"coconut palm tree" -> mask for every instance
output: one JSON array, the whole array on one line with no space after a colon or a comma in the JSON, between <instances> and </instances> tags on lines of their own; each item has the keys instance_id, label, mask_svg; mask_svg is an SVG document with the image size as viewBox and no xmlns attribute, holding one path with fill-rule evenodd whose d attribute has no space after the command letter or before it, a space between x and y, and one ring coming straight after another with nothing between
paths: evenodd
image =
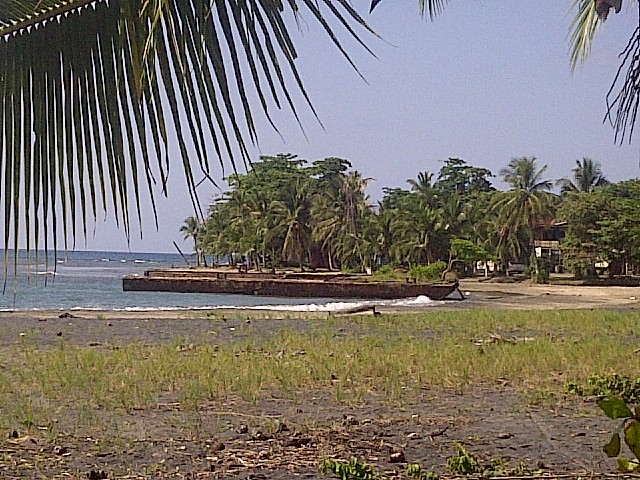
<instances>
[{"instance_id":1,"label":"coconut palm tree","mask_svg":"<svg viewBox=\"0 0 640 480\"><path fill-rule=\"evenodd\" d=\"M220 259L226 258L230 264L234 264L233 255L235 252L231 245L231 239L233 235L230 234L231 226L231 210L226 202L225 198L217 198L209 208L208 215L204 225L204 238L202 242L203 251L213 256L217 263Z\"/></svg>"},{"instance_id":2,"label":"coconut palm tree","mask_svg":"<svg viewBox=\"0 0 640 480\"><path fill-rule=\"evenodd\" d=\"M185 240L192 239L194 246L194 252L196 256L197 265L200 266L203 255L200 244L201 236L204 236L204 226L196 217L192 216L186 218L184 224L180 228L180 232L182 233Z\"/></svg>"},{"instance_id":3,"label":"coconut palm tree","mask_svg":"<svg viewBox=\"0 0 640 480\"><path fill-rule=\"evenodd\" d=\"M281 253L284 260L291 262L296 261L302 270L305 262L308 258L311 238L311 233L309 225L310 205L309 187L307 179L302 177L294 177L286 186L279 199L275 201L271 212L273 224L272 231L283 239L282 249Z\"/></svg>"},{"instance_id":4,"label":"coconut palm tree","mask_svg":"<svg viewBox=\"0 0 640 480\"><path fill-rule=\"evenodd\" d=\"M427 171L423 172L419 172L416 179L408 179L407 182L411 186L411 190L424 196L428 196L433 193L434 187L434 181L433 183L434 174Z\"/></svg>"},{"instance_id":5,"label":"coconut palm tree","mask_svg":"<svg viewBox=\"0 0 640 480\"><path fill-rule=\"evenodd\" d=\"M574 181L566 178L559 179L556 184L560 186L562 194L573 192L583 192L587 193L592 192L594 188L608 185L609 182L602 173L600 162L594 162L591 158L584 157L582 161L576 159L576 166L572 170L574 177Z\"/></svg>"},{"instance_id":6,"label":"coconut palm tree","mask_svg":"<svg viewBox=\"0 0 640 480\"><path fill-rule=\"evenodd\" d=\"M372 230L366 227L374 227L368 222L371 212L369 198L366 194L365 190L372 178L363 178L360 172L352 171L346 175L340 189L340 194L343 204L342 219L343 217L340 245L340 250L342 257L342 264L346 265L346 258L358 259L361 265L347 265L351 267L371 266L367 258L368 244L365 233Z\"/></svg>"},{"instance_id":7,"label":"coconut palm tree","mask_svg":"<svg viewBox=\"0 0 640 480\"><path fill-rule=\"evenodd\" d=\"M411 265L427 264L435 260L434 255L434 240L442 223L438 210L430 206L424 198L413 192L400 198L391 223L391 227L394 237L390 253L397 263L407 262Z\"/></svg>"},{"instance_id":8,"label":"coconut palm tree","mask_svg":"<svg viewBox=\"0 0 640 480\"><path fill-rule=\"evenodd\" d=\"M535 231L541 222L550 219L553 212L554 196L547 191L553 186L550 181L542 178L548 166L538 169L535 157L520 157L512 160L506 169L502 169L500 173L504 181L512 187L510 191L497 193L494 197L492 210L496 215L496 224L499 228L498 249L504 262L514 259L523 260L531 255Z\"/></svg>"},{"instance_id":9,"label":"coconut palm tree","mask_svg":"<svg viewBox=\"0 0 640 480\"><path fill-rule=\"evenodd\" d=\"M530 193L537 191L550 190L552 187L552 182L548 180L544 180L543 176L547 169L547 164L538 170L535 157L521 157L512 159L508 166L499 172L505 182L511 186L513 190L523 190Z\"/></svg>"},{"instance_id":10,"label":"coconut palm tree","mask_svg":"<svg viewBox=\"0 0 640 480\"><path fill-rule=\"evenodd\" d=\"M128 237L132 228L131 211L141 223L140 203L146 189L155 212L154 183L165 193L170 162L181 164L195 210L201 218L196 186L201 179L211 179L210 157L225 163L248 159L247 146L257 140L256 116L264 116L272 123L272 109L288 109L298 118L294 89L314 111L296 67L297 50L291 32L300 13L319 23L342 54L351 62L343 43L349 37L363 45L363 32L373 33L348 0L290 1L254 0L181 1L151 0L0 0L0 154L5 250L24 238L28 249L39 249L42 236L46 248L58 249L57 239L86 232L87 223L98 216L98 210L111 211ZM177 144L178 159L169 159L168 145Z\"/></svg>"},{"instance_id":11,"label":"coconut palm tree","mask_svg":"<svg viewBox=\"0 0 640 480\"><path fill-rule=\"evenodd\" d=\"M438 200L438 191L435 186L434 178L434 174L427 171L423 172L419 172L416 179L408 179L407 182L411 187L411 191L421 197L431 207L435 208Z\"/></svg>"},{"instance_id":12,"label":"coconut palm tree","mask_svg":"<svg viewBox=\"0 0 640 480\"><path fill-rule=\"evenodd\" d=\"M311 212L312 233L313 239L321 244L324 252L327 256L329 267L333 266L333 260L336 256L343 267L347 266L347 261L356 258L362 264L365 256L365 224L372 228L367 222L371 211L368 199L365 190L371 179L365 178L357 171L353 171L346 174L342 174L334 179L333 188L328 188L327 182L320 182L326 188L318 191L314 197ZM358 267L362 265L348 265L352 267Z\"/></svg>"}]
</instances>

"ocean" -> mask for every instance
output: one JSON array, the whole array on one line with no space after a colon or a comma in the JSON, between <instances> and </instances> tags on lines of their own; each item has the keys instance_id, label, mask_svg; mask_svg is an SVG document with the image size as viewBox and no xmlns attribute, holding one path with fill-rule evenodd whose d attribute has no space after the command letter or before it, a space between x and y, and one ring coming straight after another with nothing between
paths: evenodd
<instances>
[{"instance_id":1,"label":"ocean","mask_svg":"<svg viewBox=\"0 0 640 480\"><path fill-rule=\"evenodd\" d=\"M142 275L146 269L185 265L184 259L179 254L84 251L73 251L59 254L56 261L50 253L49 264L45 266L41 255L40 264L28 267L25 254L21 251L18 256L18 274L15 282L10 272L7 279L4 294L0 294L0 311L76 310L141 311L199 309L225 309L234 308L267 309L285 311L336 311L368 305L415 306L425 306L442 304L424 297L387 301L371 301L318 298L303 299L241 295L171 293L159 292L123 292L122 279L125 275L134 274ZM9 271L14 267L10 260Z\"/></svg>"}]
</instances>

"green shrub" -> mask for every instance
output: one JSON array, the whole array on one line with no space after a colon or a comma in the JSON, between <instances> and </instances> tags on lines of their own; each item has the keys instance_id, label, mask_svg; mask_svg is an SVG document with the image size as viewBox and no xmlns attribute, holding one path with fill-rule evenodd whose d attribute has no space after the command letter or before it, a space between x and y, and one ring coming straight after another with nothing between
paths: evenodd
<instances>
[{"instance_id":1,"label":"green shrub","mask_svg":"<svg viewBox=\"0 0 640 480\"><path fill-rule=\"evenodd\" d=\"M403 280L405 277L405 273L399 270L397 270L391 265L383 265L376 269L373 274L372 279L378 281L394 281Z\"/></svg>"},{"instance_id":2,"label":"green shrub","mask_svg":"<svg viewBox=\"0 0 640 480\"><path fill-rule=\"evenodd\" d=\"M565 386L565 392L581 396L596 396L602 398L614 396L620 396L625 402L640 404L640 378L632 378L615 373L611 375L603 376L595 374L587 378L587 385L585 386L575 382L568 382Z\"/></svg>"},{"instance_id":3,"label":"green shrub","mask_svg":"<svg viewBox=\"0 0 640 480\"><path fill-rule=\"evenodd\" d=\"M425 266L421 265L415 266L410 269L408 273L411 280L419 281L430 281L437 280L441 279L443 273L447 268L447 263L440 261L438 261Z\"/></svg>"},{"instance_id":4,"label":"green shrub","mask_svg":"<svg viewBox=\"0 0 640 480\"><path fill-rule=\"evenodd\" d=\"M343 480L370 480L382 478L378 472L371 466L366 463L362 462L355 458L353 458L348 462L331 459L326 459L321 462L320 469L322 474L332 473L339 478Z\"/></svg>"},{"instance_id":5,"label":"green shrub","mask_svg":"<svg viewBox=\"0 0 640 480\"><path fill-rule=\"evenodd\" d=\"M469 454L465 448L461 443L455 442L455 446L457 450L457 454L447 459L447 466L448 470L455 474L460 474L464 475L478 473L480 470L479 464L473 455Z\"/></svg>"},{"instance_id":6,"label":"green shrub","mask_svg":"<svg viewBox=\"0 0 640 480\"><path fill-rule=\"evenodd\" d=\"M548 284L549 282L549 273L547 269L545 268L540 268L536 274L535 272L532 276L532 280L533 279L535 283L542 284Z\"/></svg>"}]
</instances>

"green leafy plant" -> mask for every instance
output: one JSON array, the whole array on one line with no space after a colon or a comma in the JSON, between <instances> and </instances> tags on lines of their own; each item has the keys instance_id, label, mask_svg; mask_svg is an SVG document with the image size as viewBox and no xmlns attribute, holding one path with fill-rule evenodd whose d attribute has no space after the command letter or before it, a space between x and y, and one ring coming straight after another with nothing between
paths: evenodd
<instances>
[{"instance_id":1,"label":"green leafy plant","mask_svg":"<svg viewBox=\"0 0 640 480\"><path fill-rule=\"evenodd\" d=\"M510 465L508 460L501 458L492 458L482 463L473 455L467 451L463 444L455 441L454 445L457 451L455 455L447 459L447 467L450 472L459 475L478 475L483 478L502 477L520 477L540 475L542 471L539 469L534 470L528 466L526 462L522 461L518 463L515 467ZM432 479L438 477L414 477L424 479Z\"/></svg>"},{"instance_id":2,"label":"green leafy plant","mask_svg":"<svg viewBox=\"0 0 640 480\"><path fill-rule=\"evenodd\" d=\"M576 382L569 382L565 384L565 392L581 396L612 397L618 396L628 403L636 404L640 402L640 378L632 378L615 373L607 376L602 376L595 374L588 377L586 387Z\"/></svg>"},{"instance_id":3,"label":"green leafy plant","mask_svg":"<svg viewBox=\"0 0 640 480\"><path fill-rule=\"evenodd\" d=\"M540 284L548 284L549 282L549 278L550 278L548 269L546 267L542 267L538 269L538 271L533 273L532 277L531 277L534 282Z\"/></svg>"},{"instance_id":4,"label":"green leafy plant","mask_svg":"<svg viewBox=\"0 0 640 480\"><path fill-rule=\"evenodd\" d=\"M461 443L457 442L454 445L457 450L457 454L447 459L447 467L451 472L459 474L471 474L478 473L480 469L478 462L475 457L468 453L465 447Z\"/></svg>"},{"instance_id":5,"label":"green leafy plant","mask_svg":"<svg viewBox=\"0 0 640 480\"><path fill-rule=\"evenodd\" d=\"M342 480L370 480L374 479L379 480L385 480L372 466L360 461L356 458L352 458L347 462L331 459L325 459L321 462L320 469L322 474L332 473Z\"/></svg>"},{"instance_id":6,"label":"green leafy plant","mask_svg":"<svg viewBox=\"0 0 640 480\"><path fill-rule=\"evenodd\" d=\"M447 263L440 261L434 262L428 265L419 265L412 267L409 271L409 277L413 280L420 281L439 280L444 272L447 268Z\"/></svg>"},{"instance_id":7,"label":"green leafy plant","mask_svg":"<svg viewBox=\"0 0 640 480\"><path fill-rule=\"evenodd\" d=\"M608 443L603 446L603 450L610 458L617 457L618 467L621 472L631 472L640 471L640 406L636 406L633 412L624 399L618 397L598 400L597 404L609 418L616 419L622 419L619 430L614 433ZM636 458L629 459L620 455L622 448L621 433L626 445Z\"/></svg>"},{"instance_id":8,"label":"green leafy plant","mask_svg":"<svg viewBox=\"0 0 640 480\"><path fill-rule=\"evenodd\" d=\"M409 464L407 467L407 476L414 479L419 480L439 480L439 475L432 471L427 471L422 468L419 464Z\"/></svg>"},{"instance_id":9,"label":"green leafy plant","mask_svg":"<svg viewBox=\"0 0 640 480\"><path fill-rule=\"evenodd\" d=\"M373 279L377 281L394 281L403 280L405 276L405 273L399 270L397 270L391 265L383 265L375 270L373 273Z\"/></svg>"}]
</instances>

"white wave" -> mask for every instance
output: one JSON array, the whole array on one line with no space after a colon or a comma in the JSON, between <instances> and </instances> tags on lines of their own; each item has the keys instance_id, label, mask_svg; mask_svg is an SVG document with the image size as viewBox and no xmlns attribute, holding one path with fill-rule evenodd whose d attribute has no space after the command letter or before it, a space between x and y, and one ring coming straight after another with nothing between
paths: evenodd
<instances>
[{"instance_id":1,"label":"white wave","mask_svg":"<svg viewBox=\"0 0 640 480\"><path fill-rule=\"evenodd\" d=\"M207 310L217 308L215 307L191 307L169 306L165 307L130 307L116 308L112 310L116 311L137 312L169 311L195 310L203 309L201 310Z\"/></svg>"},{"instance_id":2,"label":"white wave","mask_svg":"<svg viewBox=\"0 0 640 480\"><path fill-rule=\"evenodd\" d=\"M304 312L332 312L347 311L363 307L376 305L376 302L331 302L324 304L311 304L277 305L268 305L245 307L233 307L233 308L257 310L274 310L281 311Z\"/></svg>"},{"instance_id":3,"label":"white wave","mask_svg":"<svg viewBox=\"0 0 640 480\"><path fill-rule=\"evenodd\" d=\"M401 299L395 300L390 303L390 306L424 306L439 303L433 300L426 296L422 295L417 297L408 299Z\"/></svg>"},{"instance_id":4,"label":"white wave","mask_svg":"<svg viewBox=\"0 0 640 480\"><path fill-rule=\"evenodd\" d=\"M58 275L58 273L54 271L38 271L37 270L36 275L46 275L53 276Z\"/></svg>"},{"instance_id":5,"label":"white wave","mask_svg":"<svg viewBox=\"0 0 640 480\"><path fill-rule=\"evenodd\" d=\"M99 260L102 262L110 262L110 259L106 258L103 258Z\"/></svg>"},{"instance_id":6,"label":"white wave","mask_svg":"<svg viewBox=\"0 0 640 480\"><path fill-rule=\"evenodd\" d=\"M114 311L137 312L167 312L190 311L235 310L246 310L284 312L317 312L336 313L353 311L375 307L429 307L444 304L444 301L434 301L425 296L415 298L388 300L357 301L297 304L273 304L251 305L211 305L193 306L183 305L161 306L145 306L111 307L91 305L86 304L66 307L53 306L49 308L14 308L8 307L0 308L0 312L27 311L54 310L67 311Z\"/></svg>"},{"instance_id":7,"label":"white wave","mask_svg":"<svg viewBox=\"0 0 640 480\"><path fill-rule=\"evenodd\" d=\"M275 304L253 305L226 305L190 307L182 306L146 307L127 307L115 310L132 311L169 311L192 310L260 310L294 312L331 312L352 311L361 308L378 306L385 307L422 307L439 305L445 302L432 300L426 296L420 296L415 298L380 301L340 302L329 302L322 304L310 303L312 304Z\"/></svg>"},{"instance_id":8,"label":"white wave","mask_svg":"<svg viewBox=\"0 0 640 480\"><path fill-rule=\"evenodd\" d=\"M145 260L136 259L135 258L134 263L148 263Z\"/></svg>"}]
</instances>

